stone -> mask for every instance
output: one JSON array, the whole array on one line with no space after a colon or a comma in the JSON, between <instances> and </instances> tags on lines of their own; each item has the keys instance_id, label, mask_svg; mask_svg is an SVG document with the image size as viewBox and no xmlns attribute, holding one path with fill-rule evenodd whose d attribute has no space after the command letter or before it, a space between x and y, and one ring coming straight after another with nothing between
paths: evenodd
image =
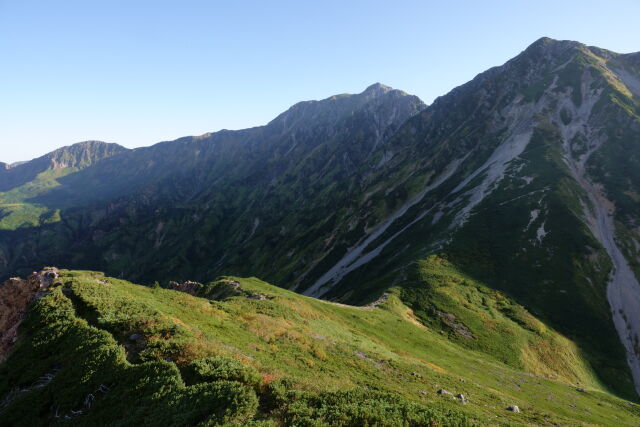
<instances>
[{"instance_id":1,"label":"stone","mask_svg":"<svg viewBox=\"0 0 640 427\"><path fill-rule=\"evenodd\" d=\"M439 389L437 392L437 394L445 396L450 396L448 397L454 398L454 397L453 393L446 391L448 390L443 389Z\"/></svg>"}]
</instances>

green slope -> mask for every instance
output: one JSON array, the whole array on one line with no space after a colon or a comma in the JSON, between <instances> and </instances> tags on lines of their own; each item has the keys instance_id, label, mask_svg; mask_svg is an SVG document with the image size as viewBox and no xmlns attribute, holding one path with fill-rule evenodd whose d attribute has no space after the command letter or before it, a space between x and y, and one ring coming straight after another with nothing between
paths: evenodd
<instances>
[{"instance_id":1,"label":"green slope","mask_svg":"<svg viewBox=\"0 0 640 427\"><path fill-rule=\"evenodd\" d=\"M255 279L227 278L200 287L200 294L218 294L236 280L243 291L222 301L209 300L173 290L140 286L92 272L63 271L48 294L34 303L10 358L0 368L0 425L36 425L71 422L75 425L120 424L166 425L280 423L295 425L488 425L634 425L640 417L639 407L612 396L598 383L564 339L509 300L476 284L451 285L452 266L443 265L450 275L444 280L436 265L425 266L424 290L435 273L439 285L471 287L468 307L480 307L472 300L481 292L487 300L483 316L495 316L495 327L476 340L486 347L492 333L502 337L508 329L518 338L512 345L496 346L494 351L476 352L471 345L451 343L446 327L425 311L414 314L399 298L403 291L395 289L375 307L351 307L305 297ZM523 371L533 365L515 354L528 343L559 342L565 354L546 354L548 365L535 374ZM468 403L436 394L440 388L466 396ZM456 314L466 321L480 313L464 314L465 309L455 305ZM505 407L516 404L523 412L508 412ZM512 360L502 352L503 346L515 352ZM586 392L577 392L578 381ZM443 264L432 258L429 263Z\"/></svg>"},{"instance_id":2,"label":"green slope","mask_svg":"<svg viewBox=\"0 0 640 427\"><path fill-rule=\"evenodd\" d=\"M15 166L0 168L0 230L14 230L42 226L60 221L60 207L67 207L74 204L74 196L61 201L58 207L51 207L36 200L38 198L59 187L63 178L100 162L105 159L118 154L124 153L126 149L116 144L111 144L98 141L86 141L58 149L46 155L30 161L21 163Z\"/></svg>"}]
</instances>

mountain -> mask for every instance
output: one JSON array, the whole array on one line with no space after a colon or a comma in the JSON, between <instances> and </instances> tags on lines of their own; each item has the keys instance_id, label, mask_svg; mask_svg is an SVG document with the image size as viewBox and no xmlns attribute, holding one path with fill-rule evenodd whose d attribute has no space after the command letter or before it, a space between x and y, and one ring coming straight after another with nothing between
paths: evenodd
<instances>
[{"instance_id":1,"label":"mountain","mask_svg":"<svg viewBox=\"0 0 640 427\"><path fill-rule=\"evenodd\" d=\"M346 233L353 208L346 206L360 196L362 181L369 178L371 167L384 162L379 154L388 138L410 117L425 107L417 97L376 84L357 95L338 95L325 100L299 103L265 126L239 131L222 131L197 137L190 137L124 153L57 180L59 186L28 200L51 211L62 210L60 220L39 229L6 230L1 240L5 244L3 274L31 268L34 262L93 266L115 274L147 280L185 279L203 279L219 273L228 267L250 271L245 258L251 255L257 268L273 271L275 266L292 278L287 268L317 249L292 240L292 248L282 247L275 254L272 242L296 238L302 233L322 233L337 223ZM326 215L327 205L344 207L332 217ZM314 236L305 241L324 246ZM26 253L35 255L37 259L24 259ZM309 224L315 224L316 231L309 230ZM30 232L39 237L29 239Z\"/></svg>"},{"instance_id":2,"label":"mountain","mask_svg":"<svg viewBox=\"0 0 640 427\"><path fill-rule=\"evenodd\" d=\"M640 147L637 143L640 133L637 55L622 55L574 42L541 39L506 64L488 71L436 101L421 114L409 120L389 143L390 150L411 153L397 162L414 167L413 176L433 176L431 184L405 203L396 216L371 228L369 233L352 242L305 292L310 295L358 301L392 283L404 286L408 295L428 293L417 278L414 261L438 252L467 274L511 295L536 315L549 321L582 347L601 377L615 388L634 393L624 364L611 362L627 360L632 369L638 390L640 371L638 360L640 293L638 282L640 199L638 174ZM442 310L426 297L415 299L426 311L425 322ZM425 168L419 169L408 158L425 159ZM461 340L465 345L478 346L475 342ZM618 334L625 347L618 345Z\"/></svg>"},{"instance_id":3,"label":"mountain","mask_svg":"<svg viewBox=\"0 0 640 427\"><path fill-rule=\"evenodd\" d=\"M0 163L0 191L5 192L13 189L36 179L39 174L49 170L78 169L84 168L92 165L110 156L121 153L127 150L123 147L116 144L97 141L85 141L69 146L60 148L48 154L30 161L14 163L10 165L5 163Z\"/></svg>"},{"instance_id":4,"label":"mountain","mask_svg":"<svg viewBox=\"0 0 640 427\"><path fill-rule=\"evenodd\" d=\"M462 353L486 357L513 370L573 385L583 385L636 401L640 390L640 119L640 54L620 54L574 42L542 38L504 65L490 69L426 106L416 97L376 83L357 95L344 95L297 104L264 126L236 131L222 131L95 157L90 163L59 162L70 167L48 167L26 182L0 179L5 191L0 196L0 276L26 275L42 264L99 270L114 276L144 283L196 280L207 283L221 275L254 276L309 296L360 306L377 301L390 290L416 316L412 320L438 333Z\"/></svg>"}]
</instances>

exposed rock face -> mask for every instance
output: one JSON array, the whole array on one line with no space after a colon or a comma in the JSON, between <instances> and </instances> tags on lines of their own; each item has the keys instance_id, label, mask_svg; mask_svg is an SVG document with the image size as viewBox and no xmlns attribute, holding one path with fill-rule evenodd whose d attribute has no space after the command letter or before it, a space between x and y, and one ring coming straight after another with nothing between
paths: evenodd
<instances>
[{"instance_id":1,"label":"exposed rock face","mask_svg":"<svg viewBox=\"0 0 640 427\"><path fill-rule=\"evenodd\" d=\"M39 272L35 272L26 279L12 278L4 282L0 287L0 361L5 359L12 345L17 340L17 331L27 311L29 304L42 292L47 290L58 276L57 269L52 267L47 267Z\"/></svg>"},{"instance_id":2,"label":"exposed rock face","mask_svg":"<svg viewBox=\"0 0 640 427\"><path fill-rule=\"evenodd\" d=\"M195 296L199 296L200 293L203 287L204 286L200 283L192 281L187 281L180 283L174 281L170 281L167 288L174 290L186 293Z\"/></svg>"},{"instance_id":3,"label":"exposed rock face","mask_svg":"<svg viewBox=\"0 0 640 427\"><path fill-rule=\"evenodd\" d=\"M242 296L250 299L259 300L265 300L273 298L265 293L253 293L241 288L240 283L234 280L226 279L221 279L207 285L192 281L187 281L182 283L178 283L174 281L169 282L168 288L174 290L190 294L191 295L210 299L211 300L224 300L236 296Z\"/></svg>"},{"instance_id":4,"label":"exposed rock face","mask_svg":"<svg viewBox=\"0 0 640 427\"><path fill-rule=\"evenodd\" d=\"M472 332L462 323L457 320L455 315L451 313L447 313L439 311L436 311L438 315L442 320L445 324L455 331L455 333L467 339L474 339Z\"/></svg>"}]
</instances>

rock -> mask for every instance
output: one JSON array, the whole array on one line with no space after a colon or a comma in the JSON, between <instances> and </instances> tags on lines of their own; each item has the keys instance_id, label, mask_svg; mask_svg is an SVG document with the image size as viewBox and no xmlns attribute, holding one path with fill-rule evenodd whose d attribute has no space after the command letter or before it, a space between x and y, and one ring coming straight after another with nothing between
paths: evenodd
<instances>
[{"instance_id":1,"label":"rock","mask_svg":"<svg viewBox=\"0 0 640 427\"><path fill-rule=\"evenodd\" d=\"M423 395L427 395L428 393L425 391L420 391L419 394Z\"/></svg>"},{"instance_id":2,"label":"rock","mask_svg":"<svg viewBox=\"0 0 640 427\"><path fill-rule=\"evenodd\" d=\"M474 337L472 333L468 327L462 323L458 321L455 315L451 313L442 312L440 311L436 311L445 324L452 328L456 333L464 338L469 339L473 339Z\"/></svg>"},{"instance_id":3,"label":"rock","mask_svg":"<svg viewBox=\"0 0 640 427\"><path fill-rule=\"evenodd\" d=\"M437 394L445 396L450 396L448 397L454 398L454 397L453 393L449 392L444 389L439 389L437 392Z\"/></svg>"},{"instance_id":4,"label":"rock","mask_svg":"<svg viewBox=\"0 0 640 427\"><path fill-rule=\"evenodd\" d=\"M518 406L514 405L508 407L507 410L515 413L519 413L521 412Z\"/></svg>"},{"instance_id":5,"label":"rock","mask_svg":"<svg viewBox=\"0 0 640 427\"><path fill-rule=\"evenodd\" d=\"M578 388L575 390L581 393L585 393L585 392L584 388Z\"/></svg>"},{"instance_id":6,"label":"rock","mask_svg":"<svg viewBox=\"0 0 640 427\"><path fill-rule=\"evenodd\" d=\"M46 267L39 272L34 272L25 279L15 278L11 278L0 285L0 362L2 362L17 339L17 332L19 327L26 315L29 305L36 299L45 294L58 276L58 270L53 267Z\"/></svg>"},{"instance_id":7,"label":"rock","mask_svg":"<svg viewBox=\"0 0 640 427\"><path fill-rule=\"evenodd\" d=\"M468 401L468 399L462 394L457 394L456 397L461 400L460 401L463 405L467 403Z\"/></svg>"},{"instance_id":8,"label":"rock","mask_svg":"<svg viewBox=\"0 0 640 427\"><path fill-rule=\"evenodd\" d=\"M187 281L180 283L174 281L170 281L168 285L168 289L175 290L189 294L195 296L199 296L199 293L203 287L203 285L197 282L191 281Z\"/></svg>"}]
</instances>

